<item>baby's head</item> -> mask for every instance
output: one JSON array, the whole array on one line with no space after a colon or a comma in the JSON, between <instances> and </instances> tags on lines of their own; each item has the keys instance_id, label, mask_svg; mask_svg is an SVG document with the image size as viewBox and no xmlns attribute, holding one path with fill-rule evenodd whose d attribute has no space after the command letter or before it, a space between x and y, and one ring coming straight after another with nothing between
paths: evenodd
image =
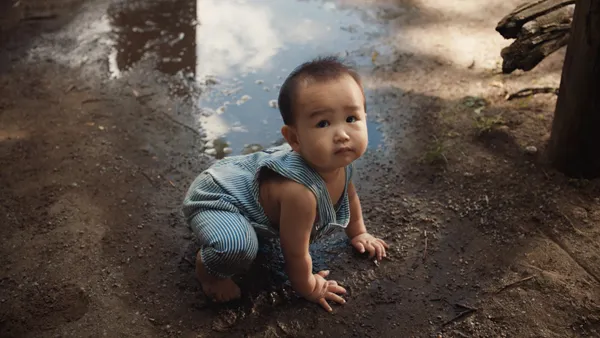
<instances>
[{"instance_id":1,"label":"baby's head","mask_svg":"<svg viewBox=\"0 0 600 338\"><path fill-rule=\"evenodd\" d=\"M368 142L365 95L359 75L351 68L345 65L335 57L324 57L302 64L291 73L282 85L278 100L279 107L284 123L281 132L294 151L300 153L307 162L316 169L322 171L330 171L346 166L364 154Z\"/></svg>"}]
</instances>

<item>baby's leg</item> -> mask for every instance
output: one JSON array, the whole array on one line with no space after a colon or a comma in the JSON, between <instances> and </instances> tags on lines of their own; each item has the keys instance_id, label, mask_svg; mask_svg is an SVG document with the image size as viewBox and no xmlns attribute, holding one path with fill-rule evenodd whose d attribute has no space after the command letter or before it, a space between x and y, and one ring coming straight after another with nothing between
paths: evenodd
<instances>
[{"instance_id":1,"label":"baby's leg","mask_svg":"<svg viewBox=\"0 0 600 338\"><path fill-rule=\"evenodd\" d=\"M207 210L201 212L193 218L191 225L201 244L201 248L197 254L196 265L196 273L205 294L215 300L223 302L235 299L240 297L240 288L230 279L234 275L243 273L250 267L256 256L258 249L258 241L254 229L245 217L238 213L218 210Z\"/></svg>"}]
</instances>

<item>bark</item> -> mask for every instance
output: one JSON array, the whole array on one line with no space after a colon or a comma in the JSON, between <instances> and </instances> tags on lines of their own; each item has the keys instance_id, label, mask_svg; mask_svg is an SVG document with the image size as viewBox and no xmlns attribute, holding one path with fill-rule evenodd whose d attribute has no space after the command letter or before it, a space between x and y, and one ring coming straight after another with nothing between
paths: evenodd
<instances>
[{"instance_id":1,"label":"bark","mask_svg":"<svg viewBox=\"0 0 600 338\"><path fill-rule=\"evenodd\" d=\"M538 18L552 13L566 6L574 4L576 0L537 0L532 2L526 3L519 6L501 20L497 25L496 29L505 39L516 38L520 35L522 27L527 23ZM543 24L551 23L553 21L551 16L547 18L551 20L538 20Z\"/></svg>"},{"instance_id":2,"label":"bark","mask_svg":"<svg viewBox=\"0 0 600 338\"><path fill-rule=\"evenodd\" d=\"M571 25L575 0L538 0L531 3L524 4L518 7L500 21L495 29L505 38L517 38L512 44L502 50L501 55L503 59L503 73L510 73L517 69L527 71L532 69L540 63L546 57L567 44Z\"/></svg>"},{"instance_id":3,"label":"bark","mask_svg":"<svg viewBox=\"0 0 600 338\"><path fill-rule=\"evenodd\" d=\"M556 168L570 177L585 178L591 178L600 177L600 0L578 0L576 4L571 35L567 49L550 140L548 146L549 159Z\"/></svg>"}]
</instances>

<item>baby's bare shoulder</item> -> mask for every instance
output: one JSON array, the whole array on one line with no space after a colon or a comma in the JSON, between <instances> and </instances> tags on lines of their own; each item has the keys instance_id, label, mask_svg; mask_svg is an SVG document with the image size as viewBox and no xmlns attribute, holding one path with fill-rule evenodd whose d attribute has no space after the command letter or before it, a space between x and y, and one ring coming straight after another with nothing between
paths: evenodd
<instances>
[{"instance_id":1,"label":"baby's bare shoulder","mask_svg":"<svg viewBox=\"0 0 600 338\"><path fill-rule=\"evenodd\" d=\"M305 186L293 181L282 183L279 199L280 231L285 232L294 229L291 231L310 231L316 217L317 203L315 195Z\"/></svg>"},{"instance_id":2,"label":"baby's bare shoulder","mask_svg":"<svg viewBox=\"0 0 600 338\"><path fill-rule=\"evenodd\" d=\"M316 207L316 199L313 193L304 185L299 183L292 180L286 180L279 183L279 198L282 203L292 203L297 204L299 208L310 207Z\"/></svg>"}]
</instances>

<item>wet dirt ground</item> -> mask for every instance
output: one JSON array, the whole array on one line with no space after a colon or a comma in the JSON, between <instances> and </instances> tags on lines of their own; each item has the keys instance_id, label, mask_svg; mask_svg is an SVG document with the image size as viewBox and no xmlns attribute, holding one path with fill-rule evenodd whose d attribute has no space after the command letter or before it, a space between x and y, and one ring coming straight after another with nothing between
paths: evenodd
<instances>
[{"instance_id":1,"label":"wet dirt ground","mask_svg":"<svg viewBox=\"0 0 600 338\"><path fill-rule=\"evenodd\" d=\"M2 2L0 77L0 337L310 337L315 336L402 337L566 337L597 336L600 329L598 225L600 210L598 182L566 178L546 166L543 155L556 98L548 94L506 102L505 94L530 86L558 86L564 51L557 52L530 73L499 74L500 49L507 44L494 30L496 23L520 1L478 1L474 0L282 1L44 1ZM332 270L332 276L349 290L348 302L330 314L295 297L281 281L273 253L265 254L243 284L244 298L237 303L215 306L205 300L195 279L189 258L193 252L192 235L181 220L180 205L188 184L216 158L277 142L278 116L271 104L282 76L298 63L321 53L339 53L357 64L368 90L370 150L359 162L357 184L368 228L391 243L390 258L378 266L353 251L340 235L312 248L316 264Z\"/></svg>"}]
</instances>

